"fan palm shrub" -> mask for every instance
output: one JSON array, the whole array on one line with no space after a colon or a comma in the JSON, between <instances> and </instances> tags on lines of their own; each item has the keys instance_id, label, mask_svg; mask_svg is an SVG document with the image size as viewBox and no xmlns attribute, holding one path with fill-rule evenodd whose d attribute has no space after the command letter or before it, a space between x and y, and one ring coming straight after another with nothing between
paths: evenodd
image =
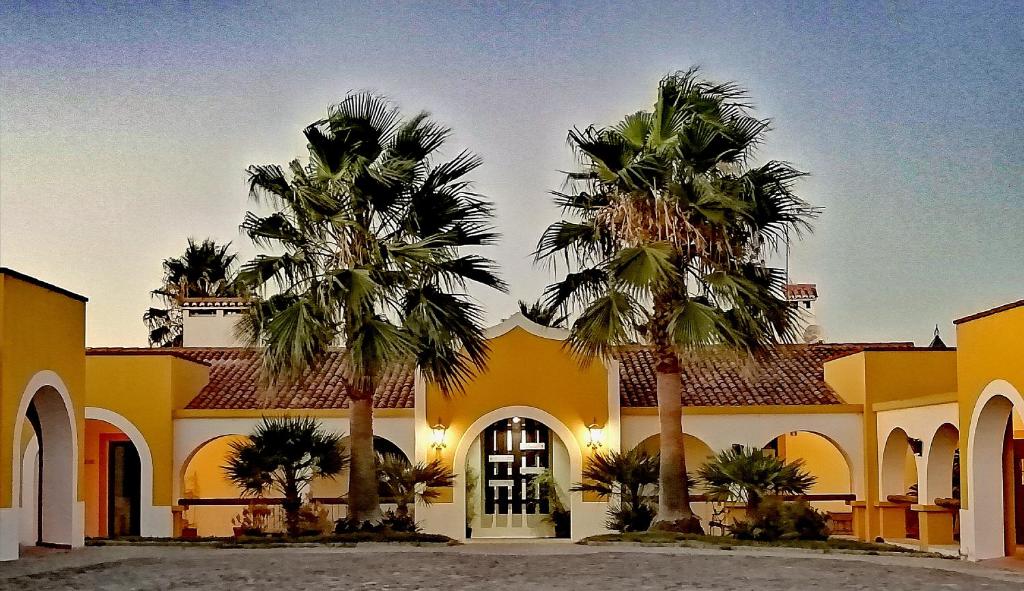
<instances>
[{"instance_id":1,"label":"fan palm shrub","mask_svg":"<svg viewBox=\"0 0 1024 591\"><path fill-rule=\"evenodd\" d=\"M482 162L468 151L442 161L438 153L452 132L421 113L405 119L390 101L370 93L354 93L330 108L327 117L304 128L309 159L292 161L286 169L277 165L251 166L248 170L251 197L275 210L267 216L249 212L241 227L257 246L270 250L244 265L240 276L262 296L247 313L243 328L247 341L263 349L262 374L269 391L319 364L334 346L343 354L343 376L350 400L349 517L355 521L377 523L381 518L373 438L373 396L387 375L414 365L446 394L460 390L465 379L484 363L487 352L480 306L466 294L468 282L504 290L490 259L463 251L492 243L497 236L488 225L493 217L490 204L472 191L468 177Z\"/></svg>"},{"instance_id":2,"label":"fan palm shrub","mask_svg":"<svg viewBox=\"0 0 1024 591\"><path fill-rule=\"evenodd\" d=\"M229 252L230 244L219 244L208 238L199 243L189 237L185 251L181 256L168 258L162 262L163 276L161 286L151 292L152 296L159 299L164 307L151 307L143 314L143 320L149 332L148 339L151 346L160 347L182 347L182 313L179 300L186 297L231 297L241 295L235 276L237 265L237 254Z\"/></svg>"},{"instance_id":3,"label":"fan palm shrub","mask_svg":"<svg viewBox=\"0 0 1024 591\"><path fill-rule=\"evenodd\" d=\"M226 477L248 495L261 496L272 490L284 496L283 506L289 535L298 535L300 531L301 492L316 478L333 478L344 470L347 460L338 435L325 431L315 419L298 417L264 418L246 440L232 442L226 464L222 467Z\"/></svg>"},{"instance_id":4,"label":"fan palm shrub","mask_svg":"<svg viewBox=\"0 0 1024 591\"><path fill-rule=\"evenodd\" d=\"M609 509L607 527L622 532L647 530L655 514L654 504L659 476L659 457L638 446L626 451L598 452L589 458L582 472L582 480L570 489L575 492L591 492L602 498L615 498L617 503Z\"/></svg>"},{"instance_id":5,"label":"fan palm shrub","mask_svg":"<svg viewBox=\"0 0 1024 591\"><path fill-rule=\"evenodd\" d=\"M436 488L452 487L456 476L445 463L438 459L428 462L412 463L403 456L391 453L378 455L378 471L382 492L396 502L396 516L400 518L410 518L409 506L417 503L430 504L441 495Z\"/></svg>"},{"instance_id":6,"label":"fan palm shrub","mask_svg":"<svg viewBox=\"0 0 1024 591\"><path fill-rule=\"evenodd\" d=\"M816 483L816 477L805 471L802 458L787 462L761 449L738 446L722 451L699 468L698 476L709 497L714 500L746 503L748 515L754 516L765 497L771 495L804 495Z\"/></svg>"},{"instance_id":7,"label":"fan palm shrub","mask_svg":"<svg viewBox=\"0 0 1024 591\"><path fill-rule=\"evenodd\" d=\"M646 341L654 351L660 429L660 495L655 528L691 532L703 529L689 506L681 413L681 370L683 359L713 350L743 356L799 337L799 311L783 301L784 273L762 263L784 239L808 229L817 211L796 195L793 184L805 174L786 162L774 161L753 165L754 149L764 141L769 123L752 115L746 92L734 84L708 81L693 69L666 76L660 83L653 109L630 114L611 126L570 130L568 140L578 158L578 168L567 175L566 188L554 195L566 218L550 226L540 239L536 253L539 260L566 267L565 277L548 289L546 304L579 311L570 328L569 346L582 358L613 357L617 346Z\"/></svg>"}]
</instances>

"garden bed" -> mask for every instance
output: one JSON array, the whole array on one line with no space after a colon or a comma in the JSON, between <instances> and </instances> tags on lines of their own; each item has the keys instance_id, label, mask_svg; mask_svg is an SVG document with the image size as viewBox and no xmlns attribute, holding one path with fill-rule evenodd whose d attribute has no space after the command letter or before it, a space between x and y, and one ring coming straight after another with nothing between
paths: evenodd
<instances>
[{"instance_id":1,"label":"garden bed","mask_svg":"<svg viewBox=\"0 0 1024 591\"><path fill-rule=\"evenodd\" d=\"M750 540L741 540L727 536L717 536L686 534L667 532L631 532L596 535L580 540L578 544L593 545L634 544L664 546L679 546L699 548L714 548L728 550L738 547L781 548L791 548L829 552L840 552L862 554L898 554L903 555L950 558L939 554L924 552L890 544L867 542L843 538L832 538L823 541L801 540L756 541Z\"/></svg>"},{"instance_id":2,"label":"garden bed","mask_svg":"<svg viewBox=\"0 0 1024 591\"><path fill-rule=\"evenodd\" d=\"M353 546L360 543L392 543L417 545L428 544L451 545L459 543L448 537L438 534L406 532L354 532L350 533L290 538L283 536L258 536L179 538L126 537L115 539L86 539L86 546L114 546L137 545L174 546L201 546L220 548L265 548L295 546L331 546L340 547Z\"/></svg>"}]
</instances>

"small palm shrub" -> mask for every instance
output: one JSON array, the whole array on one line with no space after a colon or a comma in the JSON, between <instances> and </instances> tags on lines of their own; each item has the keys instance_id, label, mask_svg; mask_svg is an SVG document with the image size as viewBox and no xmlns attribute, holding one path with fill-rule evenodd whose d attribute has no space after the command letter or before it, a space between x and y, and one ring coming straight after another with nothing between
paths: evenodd
<instances>
[{"instance_id":1,"label":"small palm shrub","mask_svg":"<svg viewBox=\"0 0 1024 591\"><path fill-rule=\"evenodd\" d=\"M788 463L757 448L747 448L736 446L721 452L698 470L698 477L711 500L741 502L746 503L748 515L753 517L765 496L789 494L795 495L804 494L815 484L816 478L804 470L804 461L799 459Z\"/></svg>"},{"instance_id":2,"label":"small palm shrub","mask_svg":"<svg viewBox=\"0 0 1024 591\"><path fill-rule=\"evenodd\" d=\"M826 540L829 535L826 516L813 508L805 501L785 502L775 499L762 501L747 521L740 521L729 526L730 533L738 539L764 541L789 540Z\"/></svg>"},{"instance_id":3,"label":"small palm shrub","mask_svg":"<svg viewBox=\"0 0 1024 591\"><path fill-rule=\"evenodd\" d=\"M600 498L617 498L617 503L608 510L607 528L622 532L647 531L656 513L656 489L659 479L659 455L650 453L638 446L626 451L599 452L589 459L582 473L583 481L572 487L572 491L596 493Z\"/></svg>"},{"instance_id":4,"label":"small palm shrub","mask_svg":"<svg viewBox=\"0 0 1024 591\"><path fill-rule=\"evenodd\" d=\"M377 456L377 469L383 495L394 499L397 515L406 516L410 514L409 507L417 502L429 504L440 495L436 488L453 486L456 474L438 458L430 462L410 463L404 456L393 453L384 453Z\"/></svg>"},{"instance_id":5,"label":"small palm shrub","mask_svg":"<svg viewBox=\"0 0 1024 591\"><path fill-rule=\"evenodd\" d=\"M284 497L283 505L288 535L300 534L301 493L315 478L333 478L343 470L347 462L339 435L325 431L315 419L298 417L264 418L247 440L233 442L226 463L222 468L226 477L248 495L262 495L269 491L276 491Z\"/></svg>"}]
</instances>

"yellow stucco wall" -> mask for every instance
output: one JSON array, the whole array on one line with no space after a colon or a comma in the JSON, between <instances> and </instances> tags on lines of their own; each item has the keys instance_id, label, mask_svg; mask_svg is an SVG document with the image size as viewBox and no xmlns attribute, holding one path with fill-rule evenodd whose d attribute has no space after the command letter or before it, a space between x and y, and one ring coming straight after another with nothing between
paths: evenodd
<instances>
[{"instance_id":1,"label":"yellow stucco wall","mask_svg":"<svg viewBox=\"0 0 1024 591\"><path fill-rule=\"evenodd\" d=\"M873 404L919 399L928 400L941 395L957 391L957 354L956 350L906 349L889 350L865 351L826 362L824 369L826 382L848 403L864 403L864 456L867 510L867 538L872 539L881 532L875 504L880 501L877 419Z\"/></svg>"},{"instance_id":2,"label":"yellow stucco wall","mask_svg":"<svg viewBox=\"0 0 1024 591\"><path fill-rule=\"evenodd\" d=\"M208 366L169 355L146 354L128 355L89 354L86 359L86 405L110 410L126 418L143 434L151 451L154 469L153 504L159 506L172 505L173 475L173 413L196 395L208 379Z\"/></svg>"},{"instance_id":3,"label":"yellow stucco wall","mask_svg":"<svg viewBox=\"0 0 1024 591\"><path fill-rule=\"evenodd\" d=\"M961 323L957 325L960 428L960 450L967 450L972 428L971 421L975 407L986 386L996 380L1004 380L1024 396L1024 306L1019 306L1008 310ZM961 453L962 466L961 499L963 508L969 507L969 491L966 475L970 469L970 453ZM1014 420L1015 437L1021 438L1024 434L1019 433L1021 409L1017 409Z\"/></svg>"},{"instance_id":4,"label":"yellow stucco wall","mask_svg":"<svg viewBox=\"0 0 1024 591\"><path fill-rule=\"evenodd\" d=\"M448 398L433 384L426 386L426 418L432 425L439 420L448 427L445 438L450 442L441 455L447 462L452 462L455 448L473 422L489 412L507 406L531 406L547 412L566 425L576 438L576 444L585 450L587 425L594 421L601 425L607 424L607 369L598 360L584 367L563 348L563 341L536 336L518 326L490 341L490 356L486 368L466 384L465 393Z\"/></svg>"},{"instance_id":5,"label":"yellow stucco wall","mask_svg":"<svg viewBox=\"0 0 1024 591\"><path fill-rule=\"evenodd\" d=\"M82 471L83 451L81 443L84 426L85 357L84 352L85 324L85 300L20 277L10 272L0 270L0 507L12 507L12 467L15 426L25 418L17 413L26 387L34 375L43 370L53 371L60 377L69 392L73 405L79 442L78 472ZM78 497L82 500L84 485L80 479Z\"/></svg>"}]
</instances>

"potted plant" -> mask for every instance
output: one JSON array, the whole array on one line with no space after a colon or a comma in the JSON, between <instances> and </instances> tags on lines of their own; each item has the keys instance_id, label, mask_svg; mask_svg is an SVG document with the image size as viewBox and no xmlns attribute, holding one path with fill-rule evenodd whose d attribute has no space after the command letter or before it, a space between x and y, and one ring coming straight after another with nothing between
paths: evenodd
<instances>
[{"instance_id":1,"label":"potted plant","mask_svg":"<svg viewBox=\"0 0 1024 591\"><path fill-rule=\"evenodd\" d=\"M475 493L478 483L476 470L473 467L467 466L466 471L466 511L465 534L467 539L472 537L472 524L476 517L476 497Z\"/></svg>"},{"instance_id":2,"label":"potted plant","mask_svg":"<svg viewBox=\"0 0 1024 591\"><path fill-rule=\"evenodd\" d=\"M265 505L255 504L251 504L244 508L240 514L232 518L233 530L235 537L246 536L259 536L264 532L271 510Z\"/></svg>"},{"instance_id":3,"label":"potted plant","mask_svg":"<svg viewBox=\"0 0 1024 591\"><path fill-rule=\"evenodd\" d=\"M184 520L181 531L181 537L184 539L195 539L198 537L198 533L197 528L193 526L186 520Z\"/></svg>"},{"instance_id":4,"label":"potted plant","mask_svg":"<svg viewBox=\"0 0 1024 591\"><path fill-rule=\"evenodd\" d=\"M534 484L539 487L540 492L548 500L549 508L545 521L553 526L555 538L569 538L571 534L571 513L562 501L558 491L557 483L551 470L547 469L535 477Z\"/></svg>"}]
</instances>

